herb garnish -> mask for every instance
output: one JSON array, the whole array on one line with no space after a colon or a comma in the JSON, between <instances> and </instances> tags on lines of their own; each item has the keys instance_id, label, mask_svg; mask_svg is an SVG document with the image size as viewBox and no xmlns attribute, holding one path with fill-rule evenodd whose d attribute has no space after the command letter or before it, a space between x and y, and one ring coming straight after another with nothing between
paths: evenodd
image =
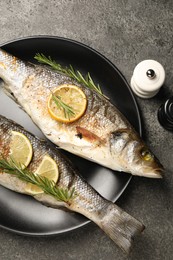
<instances>
[{"instance_id":1,"label":"herb garnish","mask_svg":"<svg viewBox=\"0 0 173 260\"><path fill-rule=\"evenodd\" d=\"M45 177L34 174L27 169L22 169L21 165L18 164L11 158L7 160L1 156L0 159L0 169L4 171L6 173L11 174L17 177L23 181L36 185L40 188L47 194L55 198L56 200L61 201L68 203L70 202L70 200L74 198L75 194L75 188L73 187L70 191L67 189L60 188L56 186L55 187L55 182Z\"/></svg>"},{"instance_id":2,"label":"herb garnish","mask_svg":"<svg viewBox=\"0 0 173 260\"><path fill-rule=\"evenodd\" d=\"M52 98L54 101L58 109L61 109L62 107L64 114L65 118L71 119L70 118L71 116L75 116L75 113L72 107L62 101L61 97L59 96L54 95L52 91Z\"/></svg>"},{"instance_id":3,"label":"herb garnish","mask_svg":"<svg viewBox=\"0 0 173 260\"><path fill-rule=\"evenodd\" d=\"M89 71L85 77L77 70L76 72L74 69L71 65L68 67L63 67L54 60L49 56L47 57L43 54L37 53L34 58L40 63L48 65L53 69L60 72L61 73L65 75L71 77L69 78L75 79L78 83L82 83L83 84L89 88L96 91L99 94L105 97L98 83L97 86L93 81L91 77Z\"/></svg>"}]
</instances>

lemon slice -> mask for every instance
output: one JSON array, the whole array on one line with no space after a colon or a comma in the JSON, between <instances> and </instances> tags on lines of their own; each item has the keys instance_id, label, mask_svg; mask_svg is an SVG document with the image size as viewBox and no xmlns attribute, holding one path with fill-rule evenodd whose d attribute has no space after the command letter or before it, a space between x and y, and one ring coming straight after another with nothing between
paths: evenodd
<instances>
[{"instance_id":1,"label":"lemon slice","mask_svg":"<svg viewBox=\"0 0 173 260\"><path fill-rule=\"evenodd\" d=\"M59 175L58 167L56 163L50 156L46 155L45 154L42 161L34 174L36 174L40 176L45 177L50 180L55 182L56 183L58 179ZM25 188L25 191L30 194L35 195L41 193L43 193L43 190L37 186L33 184L29 183L28 183Z\"/></svg>"},{"instance_id":2,"label":"lemon slice","mask_svg":"<svg viewBox=\"0 0 173 260\"><path fill-rule=\"evenodd\" d=\"M83 91L78 87L74 85L66 84L64 84L55 89L50 95L48 99L48 110L53 119L54 119L60 122L66 123L70 123L75 121L79 119L85 112L87 105L87 99ZM58 106L56 101L61 101L60 106L59 104ZM66 108L63 108L63 106L64 104ZM62 104L63 101L63 105Z\"/></svg>"},{"instance_id":3,"label":"lemon slice","mask_svg":"<svg viewBox=\"0 0 173 260\"><path fill-rule=\"evenodd\" d=\"M12 133L10 144L10 150L9 155L16 163L21 165L22 168L24 168L28 166L32 158L33 152L33 150L31 142L29 140L23 133L15 131L10 132Z\"/></svg>"}]
</instances>

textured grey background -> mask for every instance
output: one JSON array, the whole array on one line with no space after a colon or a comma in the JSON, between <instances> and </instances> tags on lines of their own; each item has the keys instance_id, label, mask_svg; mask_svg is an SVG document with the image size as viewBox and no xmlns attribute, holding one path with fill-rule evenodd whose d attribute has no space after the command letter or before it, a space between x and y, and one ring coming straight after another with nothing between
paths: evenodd
<instances>
[{"instance_id":1,"label":"textured grey background","mask_svg":"<svg viewBox=\"0 0 173 260\"><path fill-rule=\"evenodd\" d=\"M135 241L134 249L129 256L125 255L93 223L67 234L50 238L35 238L19 236L0 228L0 260L25 259L59 259L63 260L74 259L114 259L169 260L173 259L173 176L173 134L166 131L160 126L157 120L157 110L162 103L173 94L173 4L172 0L152 0L140 1L134 0L130 1L126 0L117 1L109 0L62 0L58 1L30 0L0 0L0 44L16 38L34 35L55 35L70 38L86 44L100 52L113 62L122 72L129 83L134 67L143 59L155 59L165 66L166 74L166 82L159 94L151 100L144 100L137 98L143 122L144 139L161 160L166 169L165 179L161 180L155 180L135 177L117 203L127 211L143 221L147 228L141 237Z\"/></svg>"}]
</instances>

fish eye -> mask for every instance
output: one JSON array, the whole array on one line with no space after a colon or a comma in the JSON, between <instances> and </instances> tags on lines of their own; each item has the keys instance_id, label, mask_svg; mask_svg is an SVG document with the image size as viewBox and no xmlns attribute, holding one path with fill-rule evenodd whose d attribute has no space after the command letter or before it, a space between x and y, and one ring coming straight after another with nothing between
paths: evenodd
<instances>
[{"instance_id":1,"label":"fish eye","mask_svg":"<svg viewBox=\"0 0 173 260\"><path fill-rule=\"evenodd\" d=\"M142 157L142 159L144 159L146 161L152 161L153 160L153 156L150 151L146 148L142 148L140 152Z\"/></svg>"}]
</instances>

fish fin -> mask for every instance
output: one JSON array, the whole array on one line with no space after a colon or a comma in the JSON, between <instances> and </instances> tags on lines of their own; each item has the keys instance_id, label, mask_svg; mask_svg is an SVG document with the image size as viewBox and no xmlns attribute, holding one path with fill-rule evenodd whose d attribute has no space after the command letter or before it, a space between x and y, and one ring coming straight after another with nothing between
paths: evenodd
<instances>
[{"instance_id":1,"label":"fish fin","mask_svg":"<svg viewBox=\"0 0 173 260\"><path fill-rule=\"evenodd\" d=\"M128 254L131 250L132 244L135 236L141 233L144 229L145 228L143 224L127 213L125 212L117 206L115 204L111 203L108 208L107 214L102 219L100 225L99 225L104 232L124 251Z\"/></svg>"}]
</instances>

